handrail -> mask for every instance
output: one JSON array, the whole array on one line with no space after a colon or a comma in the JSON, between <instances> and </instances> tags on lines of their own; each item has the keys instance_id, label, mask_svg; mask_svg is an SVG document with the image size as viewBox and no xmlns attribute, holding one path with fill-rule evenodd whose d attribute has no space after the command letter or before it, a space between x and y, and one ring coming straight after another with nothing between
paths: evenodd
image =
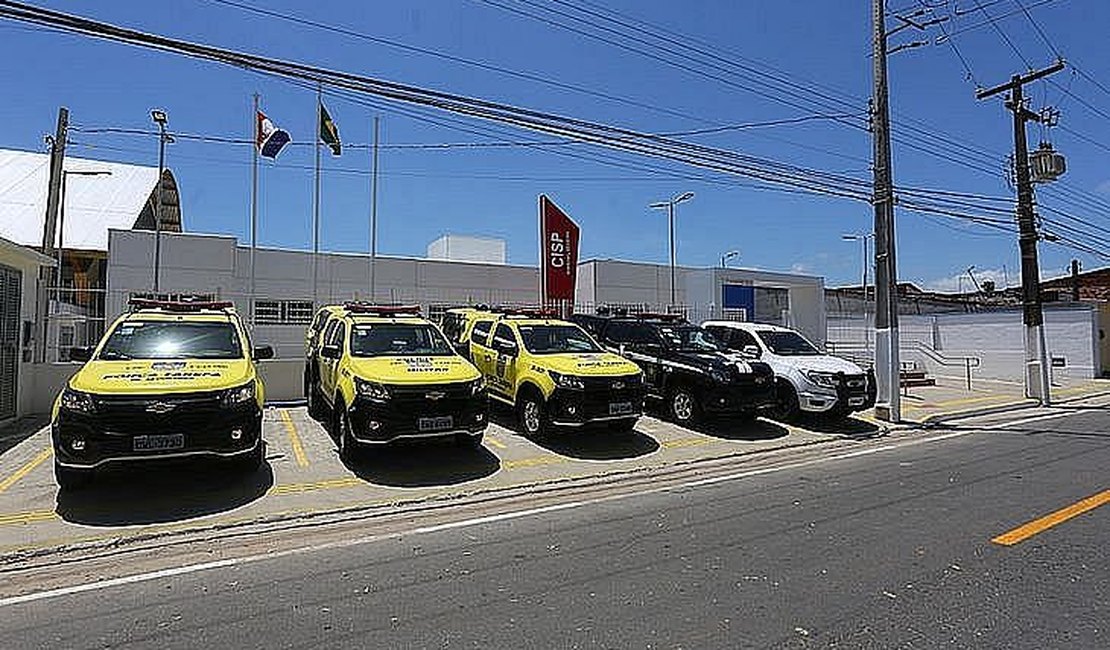
<instances>
[{"instance_id":1,"label":"handrail","mask_svg":"<svg viewBox=\"0 0 1110 650\"><path fill-rule=\"evenodd\" d=\"M918 351L923 353L932 360L942 366L952 367L953 366L963 366L965 370L966 387L969 392L972 388L972 369L981 367L982 361L980 357L972 356L962 356L950 357L943 355L933 348L921 341L913 340L902 342L906 345Z\"/></svg>"}]
</instances>

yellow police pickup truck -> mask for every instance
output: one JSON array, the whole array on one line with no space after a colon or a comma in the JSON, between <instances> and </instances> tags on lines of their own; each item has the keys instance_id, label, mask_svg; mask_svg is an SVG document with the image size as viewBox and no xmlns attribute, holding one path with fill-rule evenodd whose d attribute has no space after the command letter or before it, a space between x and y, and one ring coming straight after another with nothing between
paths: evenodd
<instances>
[{"instance_id":1,"label":"yellow police pickup truck","mask_svg":"<svg viewBox=\"0 0 1110 650\"><path fill-rule=\"evenodd\" d=\"M643 376L638 366L618 355L604 350L580 327L572 323L552 318L542 311L521 310L478 316L471 327L471 358L486 378L491 398L516 408L522 434L531 437L543 436L555 427L579 427L595 423L606 423L611 430L630 431L643 412L644 400Z\"/></svg>"},{"instance_id":2,"label":"yellow police pickup truck","mask_svg":"<svg viewBox=\"0 0 1110 650\"><path fill-rule=\"evenodd\" d=\"M465 446L479 447L488 423L488 400L482 376L471 364L455 352L439 329L419 315L419 307L380 306L362 303L348 303L332 313L323 328L315 357L309 360L307 390L310 404L320 404L319 410L328 412L341 457L348 461L362 449L404 440L448 437Z\"/></svg>"},{"instance_id":3,"label":"yellow police pickup truck","mask_svg":"<svg viewBox=\"0 0 1110 650\"><path fill-rule=\"evenodd\" d=\"M230 302L159 301L138 299L130 301L130 311L114 322L96 348L72 348L71 359L85 362L56 398L52 414L51 431L57 481L62 489L76 488L91 478L96 469L106 465L172 458L200 457L231 460L245 471L255 471L265 459L261 427L264 387L254 362L274 356L270 346L252 347L248 333Z\"/></svg>"}]
</instances>

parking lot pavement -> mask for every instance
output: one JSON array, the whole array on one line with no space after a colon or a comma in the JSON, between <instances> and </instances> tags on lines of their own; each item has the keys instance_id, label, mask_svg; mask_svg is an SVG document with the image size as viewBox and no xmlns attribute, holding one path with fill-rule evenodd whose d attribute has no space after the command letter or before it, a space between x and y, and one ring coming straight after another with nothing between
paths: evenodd
<instances>
[{"instance_id":1,"label":"parking lot pavement","mask_svg":"<svg viewBox=\"0 0 1110 650\"><path fill-rule=\"evenodd\" d=\"M641 472L696 461L843 439L877 436L882 430L860 419L841 426L789 426L762 419L745 423L721 423L693 431L648 416L641 419L634 432L616 433L601 429L574 431L535 441L518 436L511 413L496 411L482 446L476 450L450 443L407 445L371 450L349 466L341 462L326 427L309 417L304 407L270 407L263 420L267 451L265 467L249 476L237 475L222 467L197 462L128 468L102 472L88 488L60 495L53 479L48 429L44 427L0 454L0 559L11 561L30 553L83 543L97 545L158 535L325 514L349 509L390 508L424 500L447 499L491 491L506 491L622 472Z\"/></svg>"}]
</instances>

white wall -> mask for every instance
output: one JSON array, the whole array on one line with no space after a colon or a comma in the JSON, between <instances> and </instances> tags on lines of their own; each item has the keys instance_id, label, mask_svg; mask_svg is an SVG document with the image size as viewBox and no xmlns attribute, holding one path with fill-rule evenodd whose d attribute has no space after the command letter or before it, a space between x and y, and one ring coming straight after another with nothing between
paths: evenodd
<instances>
[{"instance_id":1,"label":"white wall","mask_svg":"<svg viewBox=\"0 0 1110 650\"><path fill-rule=\"evenodd\" d=\"M39 265L42 259L33 251L4 240L0 246L0 264L19 271L21 278L21 290L19 310L19 347L16 368L16 390L15 409L16 417L35 412L32 406L35 394L32 372L32 364L22 362L22 356L24 352L22 336L27 323L35 320Z\"/></svg>"},{"instance_id":2,"label":"white wall","mask_svg":"<svg viewBox=\"0 0 1110 650\"><path fill-rule=\"evenodd\" d=\"M427 247L426 258L450 261L467 262L491 264L505 264L507 260L506 242L500 239L455 235L448 234L434 241Z\"/></svg>"},{"instance_id":3,"label":"white wall","mask_svg":"<svg viewBox=\"0 0 1110 650\"><path fill-rule=\"evenodd\" d=\"M1007 311L926 315L902 315L899 320L903 360L912 360L934 375L963 376L963 367L944 366L929 356L914 349L913 342L925 344L946 357L974 356L981 359L982 366L972 372L974 377L1022 381L1024 364L1022 312L1016 309ZM1053 376L1059 378L1091 378L1099 375L1100 357L1098 346L1098 310L1089 305L1078 304L1066 306L1045 305L1045 338L1050 357L1063 358L1065 366L1052 369ZM864 327L859 319L834 319L829 321L829 339L841 343L862 343Z\"/></svg>"},{"instance_id":4,"label":"white wall","mask_svg":"<svg viewBox=\"0 0 1110 650\"><path fill-rule=\"evenodd\" d=\"M375 296L369 296L370 261L367 255L322 253L317 270L318 305L356 299L420 304L425 308L438 304L459 305L479 303L500 304L537 304L540 278L537 269L530 267L455 262L378 256L375 274ZM162 269L160 287L163 293L211 293L234 302L242 314L249 315L250 249L239 245L234 237L174 233L162 235ZM107 312L110 319L123 312L131 293L151 291L154 235L146 231L110 231L107 280L109 293ZM311 253L276 249L256 250L255 294L259 300L313 300L313 266ZM302 357L305 325L257 325L255 342L274 345L278 358L298 358Z\"/></svg>"}]
</instances>

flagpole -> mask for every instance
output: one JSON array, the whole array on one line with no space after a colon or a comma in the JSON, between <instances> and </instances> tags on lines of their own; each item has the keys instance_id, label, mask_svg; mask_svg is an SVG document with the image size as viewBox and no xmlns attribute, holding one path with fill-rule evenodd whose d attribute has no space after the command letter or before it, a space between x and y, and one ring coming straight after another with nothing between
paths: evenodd
<instances>
[{"instance_id":1,"label":"flagpole","mask_svg":"<svg viewBox=\"0 0 1110 650\"><path fill-rule=\"evenodd\" d=\"M322 84L317 85L317 105L315 130L316 134L315 139L314 191L313 212L313 232L312 289L314 306L318 307L318 266L320 223L320 178L321 156L320 152L321 138L320 130L322 117Z\"/></svg>"},{"instance_id":2,"label":"flagpole","mask_svg":"<svg viewBox=\"0 0 1110 650\"><path fill-rule=\"evenodd\" d=\"M376 267L377 245L377 212L379 136L379 117L375 116L373 122L372 174L371 179L371 202L370 225L370 271L369 275L370 301L374 302L376 294Z\"/></svg>"},{"instance_id":3,"label":"flagpole","mask_svg":"<svg viewBox=\"0 0 1110 650\"><path fill-rule=\"evenodd\" d=\"M256 320L255 306L256 278L256 255L258 220L258 207L257 209L259 174L258 168L259 149L258 144L259 128L258 115L260 107L260 95L256 92L253 96L253 112L251 116L252 152L252 181L250 214L251 218L250 227L250 262L249 303L250 325L253 333Z\"/></svg>"}]
</instances>

